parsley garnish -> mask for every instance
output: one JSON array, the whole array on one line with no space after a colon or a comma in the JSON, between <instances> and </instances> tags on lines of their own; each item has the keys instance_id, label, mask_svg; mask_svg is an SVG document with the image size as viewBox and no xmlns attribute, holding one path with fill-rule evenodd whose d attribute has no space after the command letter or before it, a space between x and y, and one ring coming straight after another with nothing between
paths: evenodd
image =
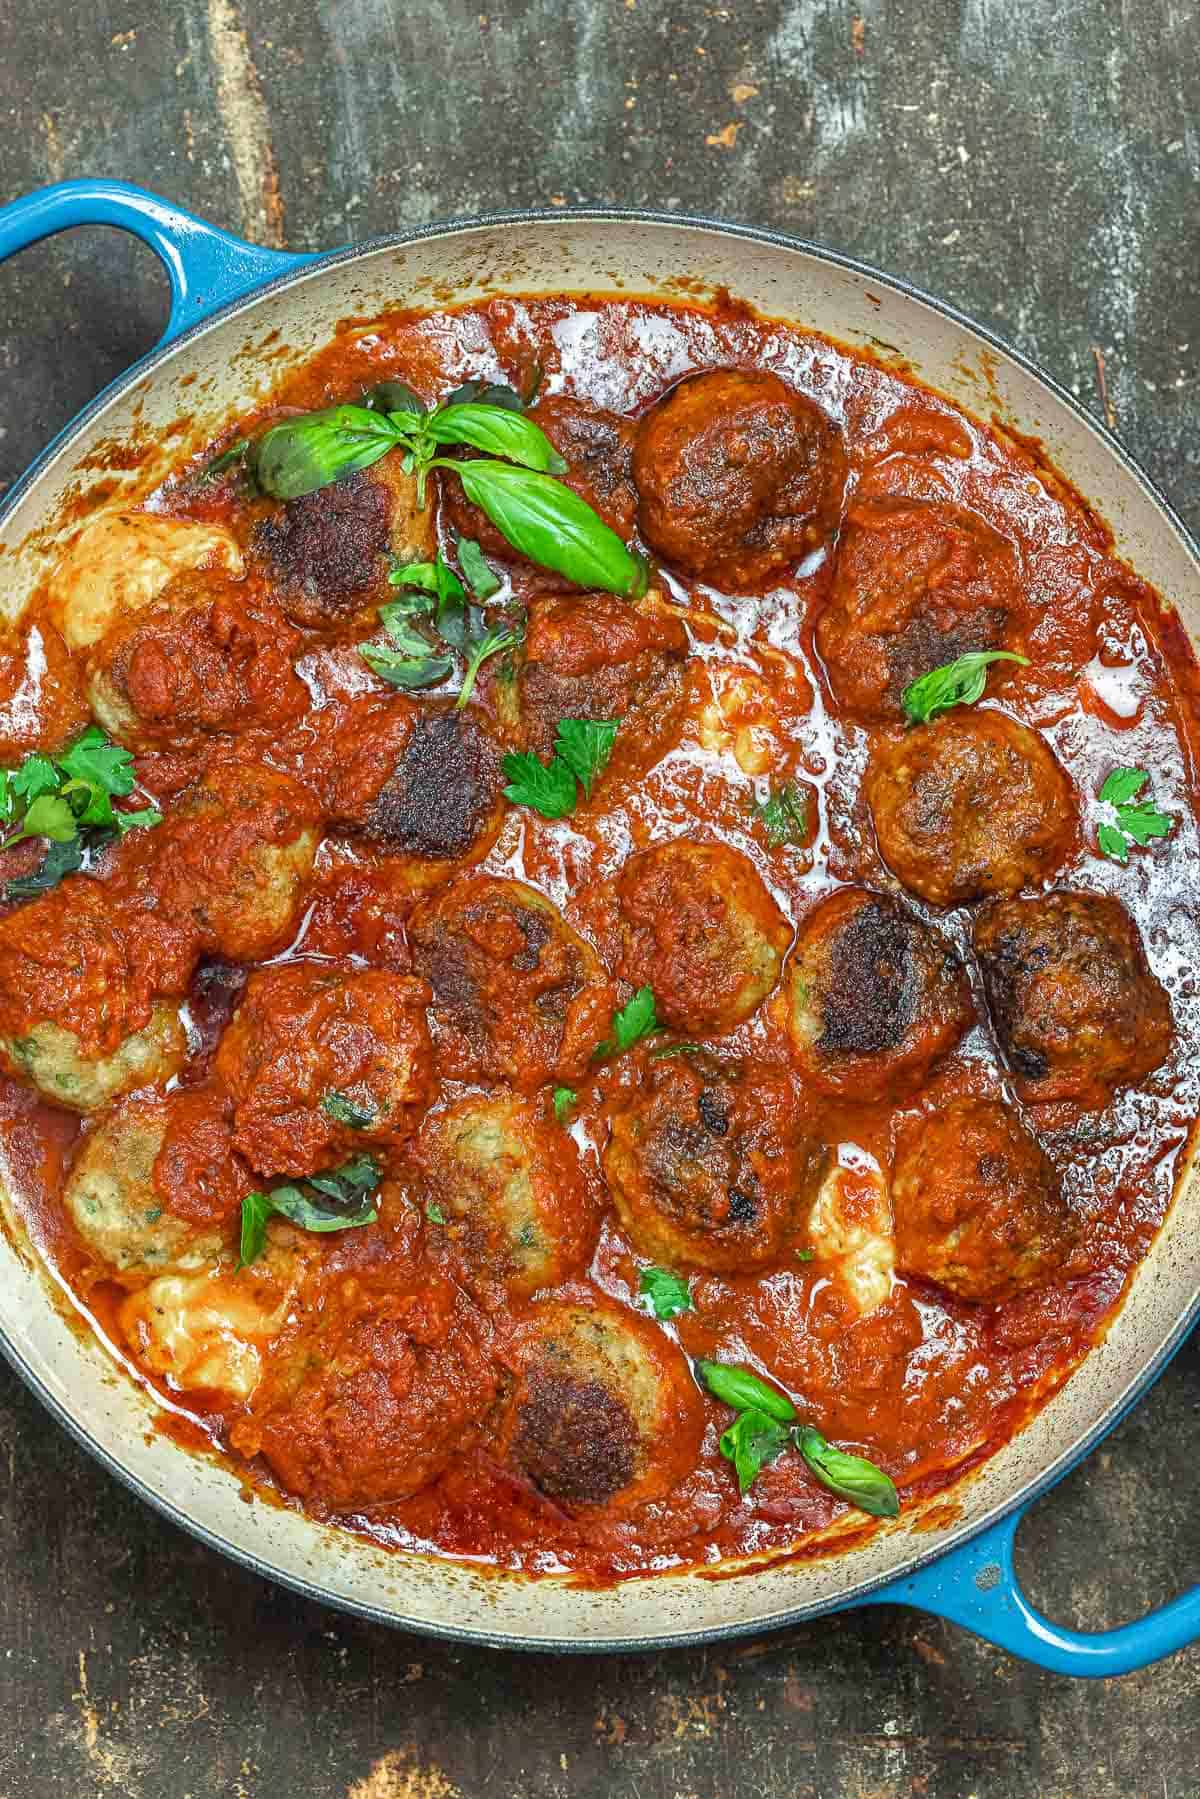
<instances>
[{"instance_id":1,"label":"parsley garnish","mask_svg":"<svg viewBox=\"0 0 1200 1799\"><path fill-rule=\"evenodd\" d=\"M381 1178L381 1165L371 1156L360 1156L327 1174L314 1175L299 1183L283 1185L266 1192L252 1192L242 1201L239 1268L253 1263L264 1249L267 1220L275 1212L299 1227L316 1232L327 1232L363 1226L375 1222L378 1215L371 1201Z\"/></svg>"},{"instance_id":2,"label":"parsley garnish","mask_svg":"<svg viewBox=\"0 0 1200 1799\"><path fill-rule=\"evenodd\" d=\"M112 804L113 797L124 797L134 789L132 753L111 742L100 728L92 724L58 757L33 752L13 771L0 770L0 849L7 849L24 840L40 837L50 840L51 847L35 872L7 883L2 896L8 900L31 898L50 889L68 874L81 869L86 851L96 852L118 835L135 828L150 828L162 823L162 814L152 806L121 813Z\"/></svg>"},{"instance_id":3,"label":"parsley garnish","mask_svg":"<svg viewBox=\"0 0 1200 1799\"><path fill-rule=\"evenodd\" d=\"M807 836L808 804L806 796L791 782L786 782L771 791L766 800L756 803L752 809L762 823L769 846L776 849L786 844L802 846Z\"/></svg>"},{"instance_id":4,"label":"parsley garnish","mask_svg":"<svg viewBox=\"0 0 1200 1799\"><path fill-rule=\"evenodd\" d=\"M976 703L984 695L988 668L996 661L1008 661L1024 666L1029 666L1029 659L1015 652L1001 651L966 652L952 662L929 671L912 682L902 695L902 705L910 724L926 723L937 714L958 706Z\"/></svg>"},{"instance_id":5,"label":"parsley garnish","mask_svg":"<svg viewBox=\"0 0 1200 1799\"><path fill-rule=\"evenodd\" d=\"M1147 801L1134 802L1149 780L1148 771L1120 766L1109 773L1100 790L1099 801L1113 807L1116 823L1104 822L1097 827L1098 846L1105 855L1123 865L1128 863L1130 842L1144 847L1150 840L1167 837L1174 827L1175 819L1159 812Z\"/></svg>"},{"instance_id":6,"label":"parsley garnish","mask_svg":"<svg viewBox=\"0 0 1200 1799\"><path fill-rule=\"evenodd\" d=\"M523 642L524 634L523 621L512 625L492 627L473 647L468 658L463 684L455 703L455 710L460 710L466 705L474 688L479 669L486 660L498 653L518 646Z\"/></svg>"},{"instance_id":7,"label":"parsley garnish","mask_svg":"<svg viewBox=\"0 0 1200 1799\"><path fill-rule=\"evenodd\" d=\"M556 1119L560 1125L565 1125L569 1112L574 1105L577 1097L576 1092L568 1087L560 1086L554 1090L553 1105Z\"/></svg>"},{"instance_id":8,"label":"parsley garnish","mask_svg":"<svg viewBox=\"0 0 1200 1799\"><path fill-rule=\"evenodd\" d=\"M571 770L589 798L595 781L610 761L620 720L594 720L564 719L559 722L555 747L556 754Z\"/></svg>"},{"instance_id":9,"label":"parsley garnish","mask_svg":"<svg viewBox=\"0 0 1200 1799\"><path fill-rule=\"evenodd\" d=\"M638 1294L649 1297L654 1314L660 1320L667 1321L685 1311L694 1309L688 1281L663 1268L649 1265L641 1270Z\"/></svg>"},{"instance_id":10,"label":"parsley garnish","mask_svg":"<svg viewBox=\"0 0 1200 1799\"><path fill-rule=\"evenodd\" d=\"M609 761L620 722L561 719L558 726L554 754L547 764L531 753L510 753L503 758L503 771L508 780L504 793L513 803L525 805L552 820L569 815L578 803L577 782L589 798L595 781Z\"/></svg>"},{"instance_id":11,"label":"parsley garnish","mask_svg":"<svg viewBox=\"0 0 1200 1799\"><path fill-rule=\"evenodd\" d=\"M662 1028L657 1016L653 990L647 986L639 989L625 1006L614 1013L612 1023L613 1035L597 1046L592 1059L597 1060L615 1053L621 1053L643 1038L654 1033Z\"/></svg>"},{"instance_id":12,"label":"parsley garnish","mask_svg":"<svg viewBox=\"0 0 1200 1799\"><path fill-rule=\"evenodd\" d=\"M427 1201L424 1208L426 1218L431 1222L438 1225L445 1225L446 1219L444 1212L439 1205L432 1201Z\"/></svg>"}]
</instances>

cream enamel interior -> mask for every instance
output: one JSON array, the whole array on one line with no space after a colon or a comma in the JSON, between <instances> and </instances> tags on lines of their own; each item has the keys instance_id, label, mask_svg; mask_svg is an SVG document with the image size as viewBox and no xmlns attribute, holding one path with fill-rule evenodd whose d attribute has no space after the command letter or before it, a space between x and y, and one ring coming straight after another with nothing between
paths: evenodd
<instances>
[{"instance_id":1,"label":"cream enamel interior","mask_svg":"<svg viewBox=\"0 0 1200 1799\"><path fill-rule=\"evenodd\" d=\"M916 374L963 405L1042 439L1051 458L1112 525L1120 553L1176 606L1195 639L1200 633L1200 566L1185 537L1144 481L1082 416L1012 357L922 299L809 250L717 228L647 218L553 216L453 228L350 253L307 271L189 335L71 431L3 518L4 610L16 613L70 536L58 523L64 503L114 477L104 469L106 440L155 444L179 417L192 414L191 448L201 444L277 379L282 367L324 345L337 321L389 309L529 291L652 292L680 299L677 276L730 290L759 309L854 345L888 345ZM245 1504L236 1471L188 1453L148 1427L155 1402L119 1369L99 1341L71 1326L17 1225L0 1244L0 1325L11 1356L76 1433L168 1513L269 1574L337 1602L410 1626L524 1646L601 1647L758 1629L847 1602L937 1553L1041 1483L1124 1406L1200 1305L1195 1184L1188 1180L1106 1338L1031 1424L956 1492L957 1516L945 1505L923 1522L914 1511L858 1548L729 1580L692 1574L633 1580L602 1592L383 1551L270 1503ZM173 437L123 481L116 499L136 499L189 449L189 438Z\"/></svg>"}]
</instances>

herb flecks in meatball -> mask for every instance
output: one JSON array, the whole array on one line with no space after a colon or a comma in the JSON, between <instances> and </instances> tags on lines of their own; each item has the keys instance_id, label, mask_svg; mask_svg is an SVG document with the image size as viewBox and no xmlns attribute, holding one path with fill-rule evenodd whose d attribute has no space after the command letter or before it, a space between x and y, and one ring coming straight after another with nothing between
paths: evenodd
<instances>
[{"instance_id":1,"label":"herb flecks in meatball","mask_svg":"<svg viewBox=\"0 0 1200 1799\"><path fill-rule=\"evenodd\" d=\"M1034 1137L1003 1104L966 1097L951 1103L928 1117L909 1120L900 1133L893 1186L898 1264L902 1272L932 1281L964 1300L995 1304L1048 1280L1058 1268L1076 1233L1056 1172Z\"/></svg>"},{"instance_id":2,"label":"herb flecks in meatball","mask_svg":"<svg viewBox=\"0 0 1200 1799\"><path fill-rule=\"evenodd\" d=\"M818 620L816 641L837 706L864 722L901 721L903 693L913 680L969 651L1020 650L1024 602L1014 546L973 514L941 502L864 501L850 508L839 544L830 600Z\"/></svg>"},{"instance_id":3,"label":"herb flecks in meatball","mask_svg":"<svg viewBox=\"0 0 1200 1799\"><path fill-rule=\"evenodd\" d=\"M936 906L950 907L1036 885L1053 873L1068 849L1077 821L1072 784L1040 736L997 711L954 712L876 747L867 769L864 784L880 849L885 861L908 889Z\"/></svg>"},{"instance_id":4,"label":"herb flecks in meatball","mask_svg":"<svg viewBox=\"0 0 1200 1799\"><path fill-rule=\"evenodd\" d=\"M649 1062L647 1083L614 1117L602 1163L617 1212L636 1250L666 1267L736 1273L761 1268L780 1260L814 1187L821 1157L798 1123L795 1098L786 1079L740 1066L725 1066L706 1056L683 1056Z\"/></svg>"},{"instance_id":5,"label":"herb flecks in meatball","mask_svg":"<svg viewBox=\"0 0 1200 1799\"><path fill-rule=\"evenodd\" d=\"M1063 889L1037 898L997 900L981 911L975 925L975 945L998 1038L1022 1096L1029 1101L1071 1100L1092 1110L1106 1106L1116 1088L1140 1082L1166 1059L1172 1043L1172 1019L1168 995L1148 967L1137 926L1120 902L1109 896Z\"/></svg>"},{"instance_id":6,"label":"herb flecks in meatball","mask_svg":"<svg viewBox=\"0 0 1200 1799\"><path fill-rule=\"evenodd\" d=\"M653 986L660 1018L671 1028L704 1036L729 1032L751 1015L776 986L792 932L749 859L730 847L683 838L636 853L624 866L617 887L621 940L619 971L637 987Z\"/></svg>"},{"instance_id":7,"label":"herb flecks in meatball","mask_svg":"<svg viewBox=\"0 0 1200 1799\"><path fill-rule=\"evenodd\" d=\"M639 422L633 462L641 530L649 546L675 569L729 592L759 592L829 538L836 527L846 475L845 453L839 430L817 405L769 372L726 369L691 375L674 387Z\"/></svg>"},{"instance_id":8,"label":"herb flecks in meatball","mask_svg":"<svg viewBox=\"0 0 1200 1799\"><path fill-rule=\"evenodd\" d=\"M824 900L803 920L774 1010L790 1035L800 1065L819 1087L853 1100L901 1099L916 1091L934 1063L952 1049L974 1020L966 974L947 940L893 899L858 888L843 888Z\"/></svg>"}]
</instances>

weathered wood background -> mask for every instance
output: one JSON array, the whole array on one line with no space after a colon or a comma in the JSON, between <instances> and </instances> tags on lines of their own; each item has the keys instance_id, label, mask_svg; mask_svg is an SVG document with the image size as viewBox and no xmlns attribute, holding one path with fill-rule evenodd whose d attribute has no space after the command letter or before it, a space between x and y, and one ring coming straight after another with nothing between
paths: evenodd
<instances>
[{"instance_id":1,"label":"weathered wood background","mask_svg":"<svg viewBox=\"0 0 1200 1799\"><path fill-rule=\"evenodd\" d=\"M815 0L573 0L350 0L0 1L0 202L61 176L108 173L148 184L258 241L314 250L437 216L526 204L612 201L691 210L794 230L913 278L1008 335L1086 400L1109 417L1193 525L1200 526L1200 302L1197 298L1200 22L1192 0ZM1179 1799L1200 1793L1200 1651L1121 1682L1083 1685L1038 1674L956 1630L912 1613L865 1611L745 1645L649 1658L521 1659L407 1639L301 1603L220 1560L160 1521L93 1466L5 1373L0 1374L0 1799L94 1794L382 1799L774 1799L778 1796ZM1198 1351L1195 1340L1096 1458L1041 1504L1021 1534L1021 1566L1034 1599L1061 1619L1097 1627L1136 1615L1200 1574ZM82 403L152 342L165 316L165 286L148 251L99 230L41 246L0 270L0 489Z\"/></svg>"}]
</instances>

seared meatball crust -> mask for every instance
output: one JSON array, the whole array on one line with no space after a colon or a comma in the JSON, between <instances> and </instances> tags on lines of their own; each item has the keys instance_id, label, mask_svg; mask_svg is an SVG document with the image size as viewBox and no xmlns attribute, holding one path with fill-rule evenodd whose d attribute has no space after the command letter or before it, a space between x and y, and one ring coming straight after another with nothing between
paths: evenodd
<instances>
[{"instance_id":1,"label":"seared meatball crust","mask_svg":"<svg viewBox=\"0 0 1200 1799\"><path fill-rule=\"evenodd\" d=\"M590 1200L575 1143L542 1103L504 1092L491 1095L472 1095L426 1117L413 1150L434 1203L444 1216L448 1236L464 1263L468 1285L483 1303L528 1299L537 1289L555 1286L584 1272L595 1244L600 1221Z\"/></svg>"},{"instance_id":2,"label":"seared meatball crust","mask_svg":"<svg viewBox=\"0 0 1200 1799\"><path fill-rule=\"evenodd\" d=\"M839 543L830 599L817 623L816 642L835 701L841 710L866 723L899 721L903 716L902 697L912 680L968 651L1020 650L1023 598L1014 546L973 514L942 502L862 501L850 507ZM1004 664L997 664L992 677L994 687L1003 680Z\"/></svg>"},{"instance_id":3,"label":"seared meatball crust","mask_svg":"<svg viewBox=\"0 0 1200 1799\"><path fill-rule=\"evenodd\" d=\"M639 496L639 522L644 540L665 562L682 573L731 593L762 591L815 548L825 543L836 529L847 472L840 430L815 404L770 372L721 369L690 375L673 387L638 423L632 469Z\"/></svg>"},{"instance_id":4,"label":"seared meatball crust","mask_svg":"<svg viewBox=\"0 0 1200 1799\"><path fill-rule=\"evenodd\" d=\"M551 1081L569 1084L582 1078L595 1048L605 1038L618 995L592 948L568 926L549 899L520 882L476 874L457 881L415 910L408 928L415 969L432 987L437 1063L445 1078L508 1082L520 1091L531 1091Z\"/></svg>"},{"instance_id":5,"label":"seared meatball crust","mask_svg":"<svg viewBox=\"0 0 1200 1799\"><path fill-rule=\"evenodd\" d=\"M1053 874L1069 849L1078 814L1071 782L1039 735L998 711L957 710L875 746L863 781L879 847L886 863L909 890L937 907L952 907L1038 885Z\"/></svg>"},{"instance_id":6,"label":"seared meatball crust","mask_svg":"<svg viewBox=\"0 0 1200 1799\"><path fill-rule=\"evenodd\" d=\"M254 973L218 1048L215 1069L234 1101L234 1145L260 1174L310 1175L371 1147L391 1148L410 1138L434 1092L432 1053L425 1013L430 991L422 981L383 970L340 970L324 962L295 961Z\"/></svg>"},{"instance_id":7,"label":"seared meatball crust","mask_svg":"<svg viewBox=\"0 0 1200 1799\"><path fill-rule=\"evenodd\" d=\"M821 1157L798 1122L795 1093L785 1078L700 1055L649 1061L648 1081L613 1118L602 1164L616 1211L635 1249L659 1265L734 1274L767 1267L785 1254L797 1216L803 1218L816 1186Z\"/></svg>"},{"instance_id":8,"label":"seared meatball crust","mask_svg":"<svg viewBox=\"0 0 1200 1799\"><path fill-rule=\"evenodd\" d=\"M1061 1264L1076 1232L1053 1165L1021 1121L1002 1103L964 1097L903 1125L898 1141L892 1190L899 1271L931 1281L964 1300L994 1305L1047 1281Z\"/></svg>"},{"instance_id":9,"label":"seared meatball crust","mask_svg":"<svg viewBox=\"0 0 1200 1799\"><path fill-rule=\"evenodd\" d=\"M637 986L652 986L661 1020L674 1029L698 1035L717 1035L731 1031L753 1014L776 985L793 932L748 858L731 847L682 838L635 853L625 864L616 888L622 942L618 972Z\"/></svg>"},{"instance_id":10,"label":"seared meatball crust","mask_svg":"<svg viewBox=\"0 0 1200 1799\"><path fill-rule=\"evenodd\" d=\"M1118 899L1093 893L1063 890L1036 897L993 901L976 918L974 940L996 1034L1021 1096L1030 1102L1069 1100L1086 1109L1103 1109L1117 1088L1139 1082L1166 1059L1172 1042L1172 1017L1167 993L1149 969L1136 924Z\"/></svg>"},{"instance_id":11,"label":"seared meatball crust","mask_svg":"<svg viewBox=\"0 0 1200 1799\"><path fill-rule=\"evenodd\" d=\"M693 1467L704 1431L703 1406L689 1366L678 1346L648 1320L584 1287L578 1296L550 1297L514 1314L511 1331L501 1351L514 1380L498 1429L497 1454L556 1504L578 1517L621 1516L669 1492Z\"/></svg>"},{"instance_id":12,"label":"seared meatball crust","mask_svg":"<svg viewBox=\"0 0 1200 1799\"><path fill-rule=\"evenodd\" d=\"M776 1008L804 1073L820 1088L850 1100L902 1099L914 1094L935 1062L951 1051L974 1020L967 977L949 942L892 898L860 888L843 888L826 898L802 921Z\"/></svg>"},{"instance_id":13,"label":"seared meatball crust","mask_svg":"<svg viewBox=\"0 0 1200 1799\"><path fill-rule=\"evenodd\" d=\"M521 734L528 750L547 758L553 751L560 719L629 721L632 715L652 724L656 742L668 732L682 696L682 672L687 650L686 633L676 616L655 610L653 593L635 605L615 595L592 593L574 597L555 594L531 603L518 683Z\"/></svg>"}]
</instances>

